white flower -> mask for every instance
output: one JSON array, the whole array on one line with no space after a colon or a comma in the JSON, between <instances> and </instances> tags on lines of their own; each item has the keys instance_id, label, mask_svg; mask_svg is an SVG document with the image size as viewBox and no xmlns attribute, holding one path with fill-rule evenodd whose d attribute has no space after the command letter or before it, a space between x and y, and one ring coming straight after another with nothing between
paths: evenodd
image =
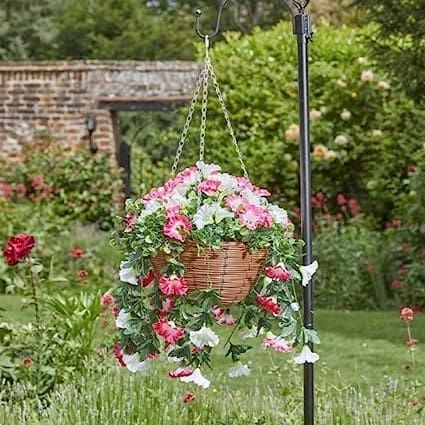
<instances>
[{"instance_id":1,"label":"white flower","mask_svg":"<svg viewBox=\"0 0 425 425\"><path fill-rule=\"evenodd\" d=\"M171 208L175 206L186 207L190 202L191 201L184 196L178 193L175 193L169 197L167 201L166 208Z\"/></svg>"},{"instance_id":2,"label":"white flower","mask_svg":"<svg viewBox=\"0 0 425 425\"><path fill-rule=\"evenodd\" d=\"M275 222L281 225L285 226L289 224L287 211L275 205L269 205L268 207L268 211L269 211L274 221Z\"/></svg>"},{"instance_id":3,"label":"white flower","mask_svg":"<svg viewBox=\"0 0 425 425\"><path fill-rule=\"evenodd\" d=\"M347 144L348 142L348 138L344 135L339 135L335 138L334 143L337 145L342 146Z\"/></svg>"},{"instance_id":4,"label":"white flower","mask_svg":"<svg viewBox=\"0 0 425 425\"><path fill-rule=\"evenodd\" d=\"M123 309L121 309L116 319L116 324L117 328L121 329L125 329L128 328L129 324L129 320L130 314Z\"/></svg>"},{"instance_id":5,"label":"white flower","mask_svg":"<svg viewBox=\"0 0 425 425\"><path fill-rule=\"evenodd\" d=\"M233 378L245 376L249 376L251 372L251 371L248 366L243 364L240 361L236 366L232 367L231 366L228 370L229 377Z\"/></svg>"},{"instance_id":6,"label":"white flower","mask_svg":"<svg viewBox=\"0 0 425 425\"><path fill-rule=\"evenodd\" d=\"M295 302L290 304L291 309L295 312L298 312L300 309L300 305L297 303Z\"/></svg>"},{"instance_id":7,"label":"white flower","mask_svg":"<svg viewBox=\"0 0 425 425\"><path fill-rule=\"evenodd\" d=\"M154 200L153 201L149 201L145 203L145 207L144 210L142 210L138 218L138 221L141 221L148 216L154 213L159 209L160 209L162 205L158 201Z\"/></svg>"},{"instance_id":8,"label":"white flower","mask_svg":"<svg viewBox=\"0 0 425 425\"><path fill-rule=\"evenodd\" d=\"M217 203L210 204L206 204L200 207L195 214L193 218L193 222L198 229L203 229L207 225L212 224L216 224L220 223L223 219L228 218L234 217L233 213L222 207Z\"/></svg>"},{"instance_id":9,"label":"white flower","mask_svg":"<svg viewBox=\"0 0 425 425\"><path fill-rule=\"evenodd\" d=\"M136 275L132 267L128 267L128 262L121 261L120 266L119 277L120 281L128 283L134 285L138 285L138 280Z\"/></svg>"},{"instance_id":10,"label":"white flower","mask_svg":"<svg viewBox=\"0 0 425 425\"><path fill-rule=\"evenodd\" d=\"M336 83L338 87L342 88L346 88L347 87L347 83L343 80L342 79L338 79Z\"/></svg>"},{"instance_id":11,"label":"white flower","mask_svg":"<svg viewBox=\"0 0 425 425\"><path fill-rule=\"evenodd\" d=\"M298 364L310 363L314 363L320 359L318 358L320 358L318 354L312 352L308 345L304 345L300 354L294 358L294 362Z\"/></svg>"},{"instance_id":12,"label":"white flower","mask_svg":"<svg viewBox=\"0 0 425 425\"><path fill-rule=\"evenodd\" d=\"M285 133L285 137L288 141L297 142L299 138L300 133L300 129L299 125L295 124L291 124Z\"/></svg>"},{"instance_id":13,"label":"white flower","mask_svg":"<svg viewBox=\"0 0 425 425\"><path fill-rule=\"evenodd\" d=\"M374 79L374 75L373 71L369 70L364 70L361 75L361 81L366 82L372 82Z\"/></svg>"},{"instance_id":14,"label":"white flower","mask_svg":"<svg viewBox=\"0 0 425 425\"><path fill-rule=\"evenodd\" d=\"M136 353L132 355L123 354L123 360L126 366L129 371L134 373L137 372L143 372L148 370L150 366L148 362L147 361L141 362L140 362L138 353Z\"/></svg>"},{"instance_id":15,"label":"white flower","mask_svg":"<svg viewBox=\"0 0 425 425\"><path fill-rule=\"evenodd\" d=\"M313 263L307 266L300 266L299 269L301 273L302 277L302 284L303 286L307 286L311 280L313 275L314 275L318 268L318 264L316 260Z\"/></svg>"},{"instance_id":16,"label":"white flower","mask_svg":"<svg viewBox=\"0 0 425 425\"><path fill-rule=\"evenodd\" d=\"M322 116L322 112L321 111L316 109L312 109L310 112L310 117L312 120L320 118Z\"/></svg>"},{"instance_id":17,"label":"white flower","mask_svg":"<svg viewBox=\"0 0 425 425\"><path fill-rule=\"evenodd\" d=\"M204 326L198 331L190 331L190 340L196 347L200 348L204 348L205 346L214 347L219 344L219 337L209 328Z\"/></svg>"},{"instance_id":18,"label":"white flower","mask_svg":"<svg viewBox=\"0 0 425 425\"><path fill-rule=\"evenodd\" d=\"M244 334L242 336L243 339L255 338L260 335L264 334L264 328L261 328L259 332L258 331L258 327L254 325L251 329L250 329Z\"/></svg>"},{"instance_id":19,"label":"white flower","mask_svg":"<svg viewBox=\"0 0 425 425\"><path fill-rule=\"evenodd\" d=\"M179 357L167 356L167 361L171 362L172 363L179 363L185 359L181 357Z\"/></svg>"},{"instance_id":20,"label":"white flower","mask_svg":"<svg viewBox=\"0 0 425 425\"><path fill-rule=\"evenodd\" d=\"M205 164L204 162L200 161L199 160L196 164L197 168L201 171L203 178L206 179L213 173L215 172L219 172L221 169L221 167L215 164Z\"/></svg>"},{"instance_id":21,"label":"white flower","mask_svg":"<svg viewBox=\"0 0 425 425\"><path fill-rule=\"evenodd\" d=\"M358 59L358 63L361 65L366 65L368 61L367 62L367 58L363 57L359 57Z\"/></svg>"},{"instance_id":22,"label":"white flower","mask_svg":"<svg viewBox=\"0 0 425 425\"><path fill-rule=\"evenodd\" d=\"M340 116L342 120L347 121L351 119L352 115L350 111L346 109L344 109Z\"/></svg>"},{"instance_id":23,"label":"white flower","mask_svg":"<svg viewBox=\"0 0 425 425\"><path fill-rule=\"evenodd\" d=\"M234 176L231 175L226 173L219 173L221 174L214 175L214 179L220 181L221 185L220 186L220 192L227 194L235 193L237 189L237 181Z\"/></svg>"},{"instance_id":24,"label":"white flower","mask_svg":"<svg viewBox=\"0 0 425 425\"><path fill-rule=\"evenodd\" d=\"M377 138L381 137L383 133L382 132L381 130L377 129L376 129L372 131L372 135L373 137L377 137Z\"/></svg>"},{"instance_id":25,"label":"white flower","mask_svg":"<svg viewBox=\"0 0 425 425\"><path fill-rule=\"evenodd\" d=\"M206 389L210 386L210 381L204 377L203 377L199 368L198 368L194 370L194 371L191 375L179 378L183 382L188 383L192 382Z\"/></svg>"},{"instance_id":26,"label":"white flower","mask_svg":"<svg viewBox=\"0 0 425 425\"><path fill-rule=\"evenodd\" d=\"M248 200L248 202L252 205L260 206L264 204L266 200L264 198L257 195L250 190L248 189L243 189L240 193L244 198Z\"/></svg>"},{"instance_id":27,"label":"white flower","mask_svg":"<svg viewBox=\"0 0 425 425\"><path fill-rule=\"evenodd\" d=\"M378 90L383 91L389 90L390 88L390 84L388 82L384 81L379 81L377 85Z\"/></svg>"}]
</instances>

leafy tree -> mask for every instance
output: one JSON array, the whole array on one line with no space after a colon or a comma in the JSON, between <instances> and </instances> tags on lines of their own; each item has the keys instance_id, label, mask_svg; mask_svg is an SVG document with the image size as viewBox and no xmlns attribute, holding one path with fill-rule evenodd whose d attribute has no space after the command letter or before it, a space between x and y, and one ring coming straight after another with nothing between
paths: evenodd
<instances>
[{"instance_id":1,"label":"leafy tree","mask_svg":"<svg viewBox=\"0 0 425 425\"><path fill-rule=\"evenodd\" d=\"M415 99L421 101L425 100L425 80L422 75L425 67L425 0L382 0L378 2L374 0L356 0L355 4L365 11L367 19L378 23L376 29L370 38L370 42L374 50L376 58L382 66L399 79L408 93Z\"/></svg>"}]
</instances>

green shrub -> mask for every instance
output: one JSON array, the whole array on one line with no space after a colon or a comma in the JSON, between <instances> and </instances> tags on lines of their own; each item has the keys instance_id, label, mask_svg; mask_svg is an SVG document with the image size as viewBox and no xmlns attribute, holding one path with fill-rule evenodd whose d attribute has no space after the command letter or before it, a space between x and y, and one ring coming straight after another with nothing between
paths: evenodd
<instances>
[{"instance_id":1,"label":"green shrub","mask_svg":"<svg viewBox=\"0 0 425 425\"><path fill-rule=\"evenodd\" d=\"M115 212L115 207L118 203L119 176L118 171L113 169L111 160L108 156L100 154L94 155L85 150L66 151L56 142L45 136L35 138L32 144L24 149L22 162L14 163L2 161L2 178L0 196L5 201L13 202L32 201L37 209L52 208L53 213L70 221L95 222L103 229L109 229L112 225Z\"/></svg>"},{"instance_id":2,"label":"green shrub","mask_svg":"<svg viewBox=\"0 0 425 425\"><path fill-rule=\"evenodd\" d=\"M316 304L323 308L343 308L360 310L382 308L388 306L387 293L384 280L383 269L387 253L382 248L384 239L382 234L371 229L363 223L354 223L343 225L339 225L335 222L333 226L324 229L317 235L314 245L314 250L319 262L319 270L315 279L315 286Z\"/></svg>"}]
</instances>

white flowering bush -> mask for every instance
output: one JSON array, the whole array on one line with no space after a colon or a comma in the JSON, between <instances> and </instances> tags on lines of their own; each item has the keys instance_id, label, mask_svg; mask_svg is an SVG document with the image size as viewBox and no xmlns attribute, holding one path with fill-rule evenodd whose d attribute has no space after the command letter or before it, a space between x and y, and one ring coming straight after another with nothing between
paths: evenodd
<instances>
[{"instance_id":1,"label":"white flowering bush","mask_svg":"<svg viewBox=\"0 0 425 425\"><path fill-rule=\"evenodd\" d=\"M240 362L242 355L252 348L248 339L263 335L263 346L281 353L293 354L295 363L316 362L318 355L310 351L309 344L319 342L316 331L303 327L297 295L298 288L309 285L317 266L316 262L308 266L299 266L299 250L303 242L292 237L294 228L285 210L269 202L270 192L253 185L247 177L236 177L221 171L220 166L198 162L196 166L187 168L161 186L153 189L142 198L127 202L127 212L114 236L114 244L121 248L123 255L119 273L120 283L114 294L116 299L116 324L120 334L120 344L114 348L118 362L133 372L145 371L155 364L155 360L159 357L170 362L169 376L184 382L192 382L206 388L211 383L203 374L202 367L210 365L212 353L217 346L225 345L226 356L237 364L229 368L231 378L250 374L249 366ZM219 295L213 289L191 290L185 278L185 266L180 257L188 241L195 242L200 253L207 248L218 251L224 242L235 241L243 243L253 251L266 248L269 253L265 267L247 298L237 305L222 306ZM160 254L167 256L167 263L160 273L155 273L151 261ZM233 336L238 334L247 340L244 344L234 343ZM220 340L226 328L230 328L224 342Z\"/></svg>"}]
</instances>

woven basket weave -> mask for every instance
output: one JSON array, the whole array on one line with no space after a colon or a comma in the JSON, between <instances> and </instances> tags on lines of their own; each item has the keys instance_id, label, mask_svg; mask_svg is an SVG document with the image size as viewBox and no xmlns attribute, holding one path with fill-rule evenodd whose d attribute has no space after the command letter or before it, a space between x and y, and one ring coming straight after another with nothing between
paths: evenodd
<instances>
[{"instance_id":1,"label":"woven basket weave","mask_svg":"<svg viewBox=\"0 0 425 425\"><path fill-rule=\"evenodd\" d=\"M192 241L188 241L180 257L180 261L185 265L185 277L190 290L199 290L211 288L215 289L219 295L223 306L228 306L240 302L247 296L256 281L260 271L263 269L268 252L268 249L261 249L254 253L250 252L247 244L236 242L224 242L221 248L217 250L207 249L198 256L198 251L196 243ZM161 253L151 260L155 272L158 277L162 274L162 270L166 264L167 258L165 254Z\"/></svg>"}]
</instances>

